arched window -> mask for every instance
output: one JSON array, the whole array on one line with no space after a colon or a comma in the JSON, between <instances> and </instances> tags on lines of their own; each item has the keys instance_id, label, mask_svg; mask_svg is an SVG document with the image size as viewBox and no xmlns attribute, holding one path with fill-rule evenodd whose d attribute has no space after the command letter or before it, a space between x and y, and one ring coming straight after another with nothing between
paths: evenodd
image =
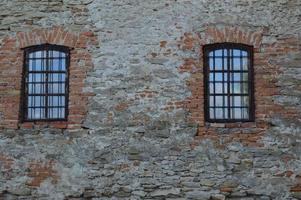
<instances>
[{"instance_id":1,"label":"arched window","mask_svg":"<svg viewBox=\"0 0 301 200\"><path fill-rule=\"evenodd\" d=\"M254 107L253 84L253 47L248 45L228 43L220 43L218 44L213 44L204 46L204 71L205 93L205 117L207 122L235 122L254 121Z\"/></svg>"},{"instance_id":2,"label":"arched window","mask_svg":"<svg viewBox=\"0 0 301 200\"><path fill-rule=\"evenodd\" d=\"M51 121L58 120L66 120L68 112L68 80L69 56L69 48L62 46L46 44L42 45L30 47L24 49L24 60L23 83L23 99L22 103L23 111L22 117L24 121L32 121L47 120Z\"/></svg>"}]
</instances>

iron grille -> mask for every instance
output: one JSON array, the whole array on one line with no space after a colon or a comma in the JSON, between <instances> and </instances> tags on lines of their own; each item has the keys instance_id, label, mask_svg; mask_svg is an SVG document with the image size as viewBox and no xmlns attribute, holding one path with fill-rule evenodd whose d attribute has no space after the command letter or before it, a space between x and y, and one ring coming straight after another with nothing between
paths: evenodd
<instances>
[{"instance_id":1,"label":"iron grille","mask_svg":"<svg viewBox=\"0 0 301 200\"><path fill-rule=\"evenodd\" d=\"M253 47L241 44L224 43L220 44L205 45L204 49L204 71L205 79L204 77L205 85L205 117L207 122L223 122L254 121L254 108L253 85L253 53L252 48Z\"/></svg>"},{"instance_id":2,"label":"iron grille","mask_svg":"<svg viewBox=\"0 0 301 200\"><path fill-rule=\"evenodd\" d=\"M35 46L24 49L24 56L25 62L24 62L23 85L23 121L39 121L44 120L48 121L66 120L68 113L68 74L70 58L69 57L69 48L62 46L46 44L44 45Z\"/></svg>"}]
</instances>

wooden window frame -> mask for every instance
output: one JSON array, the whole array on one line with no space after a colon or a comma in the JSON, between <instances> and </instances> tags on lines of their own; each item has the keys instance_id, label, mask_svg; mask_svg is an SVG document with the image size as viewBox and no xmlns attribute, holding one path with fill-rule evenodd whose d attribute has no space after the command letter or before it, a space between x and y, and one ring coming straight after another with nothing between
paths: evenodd
<instances>
[{"instance_id":1,"label":"wooden window frame","mask_svg":"<svg viewBox=\"0 0 301 200\"><path fill-rule=\"evenodd\" d=\"M254 59L253 50L253 46L237 43L215 43L213 44L204 45L203 47L204 59L203 57L204 75L204 103L205 121L211 123L225 123L246 122L255 122L255 110L254 87L254 70L253 65ZM232 119L234 118L212 119L210 117L210 98L209 100L210 92L210 86L209 82L210 74L209 57L209 53L220 49L236 49L246 51L248 55L249 64L248 73L248 86L249 108L249 118L245 119ZM229 66L230 55L227 54L227 65ZM222 93L228 96L231 94L229 90L227 90L227 93ZM229 67L226 71L229 73ZM228 107L228 113L231 107Z\"/></svg>"},{"instance_id":2,"label":"wooden window frame","mask_svg":"<svg viewBox=\"0 0 301 200\"><path fill-rule=\"evenodd\" d=\"M22 48L24 52L23 62L22 85L21 100L21 104L20 108L21 108L20 116L21 122L37 122L42 121L40 122L64 121L68 121L69 107L69 82L70 60L70 48L65 46L51 44L45 43L47 44L38 45ZM47 110L49 106L47 99L49 95L55 96L55 93L49 93L47 88L48 84L48 80L46 77L45 86L45 90L46 90L45 94L39 96L45 96L45 118L37 119L32 119L28 118L28 97L27 90L28 86L26 82L26 78L28 77L29 65L29 54L38 51L57 51L65 53L65 58L58 58L65 61L65 68L66 66L65 73L65 92L58 96L65 96L65 100L64 111L65 109L64 117L60 118L51 118L47 116ZM49 57L47 52L46 59L46 70L42 72L48 77L48 73L52 73L56 71L53 71L47 69L49 65L49 61L55 57Z\"/></svg>"}]
</instances>

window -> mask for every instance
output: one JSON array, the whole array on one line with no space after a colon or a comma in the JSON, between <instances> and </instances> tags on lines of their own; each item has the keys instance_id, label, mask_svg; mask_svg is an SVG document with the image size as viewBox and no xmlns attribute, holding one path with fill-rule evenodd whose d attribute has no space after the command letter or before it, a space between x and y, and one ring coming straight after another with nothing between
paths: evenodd
<instances>
[{"instance_id":1,"label":"window","mask_svg":"<svg viewBox=\"0 0 301 200\"><path fill-rule=\"evenodd\" d=\"M69 48L61 46L45 44L44 45L29 47L24 49L24 55L23 92L23 121L56 120L66 120L68 112L68 79L69 57Z\"/></svg>"},{"instance_id":2,"label":"window","mask_svg":"<svg viewBox=\"0 0 301 200\"><path fill-rule=\"evenodd\" d=\"M204 48L204 59L205 103L205 117L207 122L235 122L254 121L253 79L253 48L250 46L241 44L225 43L218 44L206 45Z\"/></svg>"}]
</instances>

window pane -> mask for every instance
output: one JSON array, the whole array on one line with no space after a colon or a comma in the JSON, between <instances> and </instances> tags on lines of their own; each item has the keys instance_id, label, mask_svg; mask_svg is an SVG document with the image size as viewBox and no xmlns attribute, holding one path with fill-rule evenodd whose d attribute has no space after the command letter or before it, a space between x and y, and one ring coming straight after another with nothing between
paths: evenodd
<instances>
[{"instance_id":1,"label":"window pane","mask_svg":"<svg viewBox=\"0 0 301 200\"><path fill-rule=\"evenodd\" d=\"M245 51L241 50L242 54L242 56L246 57L248 55L247 52L248 51Z\"/></svg>"},{"instance_id":2,"label":"window pane","mask_svg":"<svg viewBox=\"0 0 301 200\"><path fill-rule=\"evenodd\" d=\"M210 83L210 94L214 94L214 84L212 83Z\"/></svg>"},{"instance_id":3,"label":"window pane","mask_svg":"<svg viewBox=\"0 0 301 200\"><path fill-rule=\"evenodd\" d=\"M43 96L29 96L28 99L28 107L41 107L45 106L45 97Z\"/></svg>"},{"instance_id":4,"label":"window pane","mask_svg":"<svg viewBox=\"0 0 301 200\"><path fill-rule=\"evenodd\" d=\"M242 111L241 113L241 108L232 108L231 117L233 119L241 119L242 117L241 118Z\"/></svg>"},{"instance_id":5,"label":"window pane","mask_svg":"<svg viewBox=\"0 0 301 200\"><path fill-rule=\"evenodd\" d=\"M245 109L242 109L242 118L244 119L248 119L249 117L249 110L247 108L243 108Z\"/></svg>"},{"instance_id":6,"label":"window pane","mask_svg":"<svg viewBox=\"0 0 301 200\"><path fill-rule=\"evenodd\" d=\"M218 94L222 94L223 92L223 84L221 83L215 83L215 93Z\"/></svg>"},{"instance_id":7,"label":"window pane","mask_svg":"<svg viewBox=\"0 0 301 200\"><path fill-rule=\"evenodd\" d=\"M216 110L215 108L216 114L216 119L223 119L224 114L223 113L223 109L221 108L217 108Z\"/></svg>"},{"instance_id":8,"label":"window pane","mask_svg":"<svg viewBox=\"0 0 301 200\"><path fill-rule=\"evenodd\" d=\"M248 73L242 73L242 81L248 81L249 77L248 79Z\"/></svg>"},{"instance_id":9,"label":"window pane","mask_svg":"<svg viewBox=\"0 0 301 200\"><path fill-rule=\"evenodd\" d=\"M60 119L65 118L65 108L63 107L61 108L49 108L48 111L48 118L53 119Z\"/></svg>"},{"instance_id":10,"label":"window pane","mask_svg":"<svg viewBox=\"0 0 301 200\"><path fill-rule=\"evenodd\" d=\"M35 84L29 83L28 86L28 94L45 94L45 85L43 84Z\"/></svg>"},{"instance_id":11,"label":"window pane","mask_svg":"<svg viewBox=\"0 0 301 200\"><path fill-rule=\"evenodd\" d=\"M64 82L66 77L64 73L50 73L48 76L48 82Z\"/></svg>"},{"instance_id":12,"label":"window pane","mask_svg":"<svg viewBox=\"0 0 301 200\"><path fill-rule=\"evenodd\" d=\"M208 96L208 100L209 118L212 119L223 119L227 120L234 119L234 120L249 119L249 111L250 103L249 101L250 97L246 95L250 93L249 88L249 76L250 62L249 54L246 50L235 49L229 46L231 48L224 48L224 45L223 48L214 50L209 53L209 66L206 67L210 68L208 78L209 82L207 83L207 87L209 86Z\"/></svg>"},{"instance_id":13,"label":"window pane","mask_svg":"<svg viewBox=\"0 0 301 200\"><path fill-rule=\"evenodd\" d=\"M214 109L212 108L210 108L210 113L209 114L211 119L214 119L215 117L214 113Z\"/></svg>"},{"instance_id":14,"label":"window pane","mask_svg":"<svg viewBox=\"0 0 301 200\"><path fill-rule=\"evenodd\" d=\"M38 73L29 73L28 78L28 82L45 82L46 80L46 74Z\"/></svg>"},{"instance_id":15,"label":"window pane","mask_svg":"<svg viewBox=\"0 0 301 200\"><path fill-rule=\"evenodd\" d=\"M63 52L52 50L54 51L49 51L49 57L50 57L53 58L51 57L58 58L65 58L66 56L67 55Z\"/></svg>"},{"instance_id":16,"label":"window pane","mask_svg":"<svg viewBox=\"0 0 301 200\"><path fill-rule=\"evenodd\" d=\"M215 73L215 81L223 81L223 73Z\"/></svg>"},{"instance_id":17,"label":"window pane","mask_svg":"<svg viewBox=\"0 0 301 200\"><path fill-rule=\"evenodd\" d=\"M43 108L28 108L28 119L44 119L45 117L45 109Z\"/></svg>"},{"instance_id":18,"label":"window pane","mask_svg":"<svg viewBox=\"0 0 301 200\"><path fill-rule=\"evenodd\" d=\"M64 71L66 70L66 66L65 63L66 65L65 59L50 59L49 66L49 70L52 71Z\"/></svg>"},{"instance_id":19,"label":"window pane","mask_svg":"<svg viewBox=\"0 0 301 200\"><path fill-rule=\"evenodd\" d=\"M233 65L232 70L240 70L241 65L240 60L240 58L233 58Z\"/></svg>"},{"instance_id":20,"label":"window pane","mask_svg":"<svg viewBox=\"0 0 301 200\"><path fill-rule=\"evenodd\" d=\"M241 56L241 50L237 49L233 49L233 56L234 56L236 57Z\"/></svg>"},{"instance_id":21,"label":"window pane","mask_svg":"<svg viewBox=\"0 0 301 200\"><path fill-rule=\"evenodd\" d=\"M55 107L61 106L65 106L65 97L63 96L49 96L48 99L48 106Z\"/></svg>"},{"instance_id":22,"label":"window pane","mask_svg":"<svg viewBox=\"0 0 301 200\"><path fill-rule=\"evenodd\" d=\"M27 101L26 115L27 119L35 120L38 119L56 119L65 118L65 113L66 99L65 95L66 93L65 88L66 84L67 66L66 67L67 54L63 52L55 50L38 50L40 51L31 52L26 55L26 71L24 79L26 84L25 88L25 92ZM62 94L60 95L54 95L56 94Z\"/></svg>"},{"instance_id":23,"label":"window pane","mask_svg":"<svg viewBox=\"0 0 301 200\"><path fill-rule=\"evenodd\" d=\"M215 67L214 65L215 69L213 70L222 70L223 62L222 58L215 58Z\"/></svg>"},{"instance_id":24,"label":"window pane","mask_svg":"<svg viewBox=\"0 0 301 200\"><path fill-rule=\"evenodd\" d=\"M243 58L242 63L242 69L244 70L248 70L248 58Z\"/></svg>"},{"instance_id":25,"label":"window pane","mask_svg":"<svg viewBox=\"0 0 301 200\"><path fill-rule=\"evenodd\" d=\"M212 58L210 58L209 61L210 70L214 70L214 59Z\"/></svg>"},{"instance_id":26,"label":"window pane","mask_svg":"<svg viewBox=\"0 0 301 200\"><path fill-rule=\"evenodd\" d=\"M48 93L51 94L64 94L65 92L65 83L48 83Z\"/></svg>"},{"instance_id":27,"label":"window pane","mask_svg":"<svg viewBox=\"0 0 301 200\"><path fill-rule=\"evenodd\" d=\"M30 59L28 65L29 63L29 71L45 71L46 69L46 59Z\"/></svg>"},{"instance_id":28,"label":"window pane","mask_svg":"<svg viewBox=\"0 0 301 200\"><path fill-rule=\"evenodd\" d=\"M246 83L245 81L242 85L242 93L244 94L248 94L249 90L247 81Z\"/></svg>"},{"instance_id":29,"label":"window pane","mask_svg":"<svg viewBox=\"0 0 301 200\"><path fill-rule=\"evenodd\" d=\"M210 106L214 106L214 96L210 96L209 100L210 98Z\"/></svg>"},{"instance_id":30,"label":"window pane","mask_svg":"<svg viewBox=\"0 0 301 200\"><path fill-rule=\"evenodd\" d=\"M29 58L46 58L46 51L34 51L36 52L29 53Z\"/></svg>"},{"instance_id":31,"label":"window pane","mask_svg":"<svg viewBox=\"0 0 301 200\"><path fill-rule=\"evenodd\" d=\"M238 94L241 93L241 84L239 83L231 83L230 86L230 93L234 94Z\"/></svg>"},{"instance_id":32,"label":"window pane","mask_svg":"<svg viewBox=\"0 0 301 200\"><path fill-rule=\"evenodd\" d=\"M215 56L222 56L222 51L224 50L216 50L215 52Z\"/></svg>"},{"instance_id":33,"label":"window pane","mask_svg":"<svg viewBox=\"0 0 301 200\"><path fill-rule=\"evenodd\" d=\"M230 81L242 81L242 77L240 76L243 74L239 73L230 73Z\"/></svg>"}]
</instances>

